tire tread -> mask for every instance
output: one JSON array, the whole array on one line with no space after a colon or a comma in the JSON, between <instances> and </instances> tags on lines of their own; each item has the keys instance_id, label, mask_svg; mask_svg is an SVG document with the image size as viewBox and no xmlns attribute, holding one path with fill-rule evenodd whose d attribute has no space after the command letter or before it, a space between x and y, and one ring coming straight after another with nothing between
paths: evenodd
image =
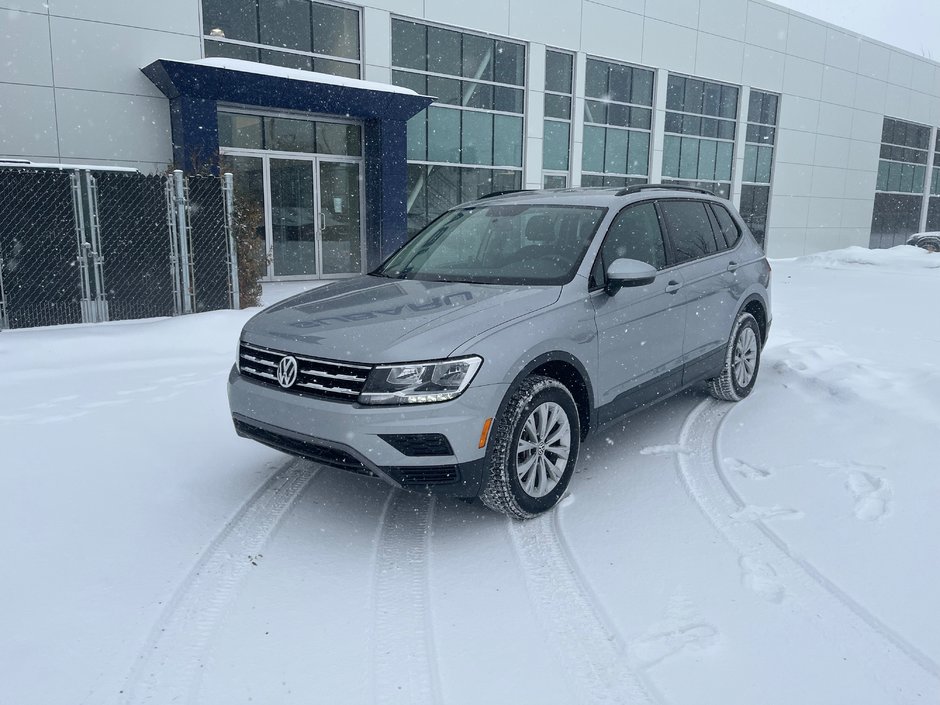
<instances>
[{"instance_id":1,"label":"tire tread","mask_svg":"<svg viewBox=\"0 0 940 705\"><path fill-rule=\"evenodd\" d=\"M513 440L513 431L523 411L536 394L547 389L560 389L570 396L570 390L555 379L538 375L532 375L521 382L513 392L504 411L496 421L489 440L495 445L491 449L486 481L479 498L491 510L505 514L515 519L523 520L535 517L537 513L530 512L521 507L513 493L509 480L511 444ZM573 428L571 433L578 433L577 428ZM573 424L577 425L577 419L573 419Z\"/></svg>"}]
</instances>

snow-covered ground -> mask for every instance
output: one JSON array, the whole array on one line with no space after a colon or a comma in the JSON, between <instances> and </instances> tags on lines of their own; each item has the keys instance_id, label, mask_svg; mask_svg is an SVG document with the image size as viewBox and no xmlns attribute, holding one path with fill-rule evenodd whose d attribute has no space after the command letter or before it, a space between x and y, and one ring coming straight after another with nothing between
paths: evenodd
<instances>
[{"instance_id":1,"label":"snow-covered ground","mask_svg":"<svg viewBox=\"0 0 940 705\"><path fill-rule=\"evenodd\" d=\"M717 403L696 390L604 430L587 441L570 496L551 515L521 524L462 502L396 492L376 481L296 460L235 436L226 410L225 381L239 328L251 312L221 312L164 320L0 333L0 705L317 703L500 704L638 703L660 705L940 703L940 256L904 247L872 252L856 248L774 263L774 326L754 395L738 405Z\"/></svg>"}]
</instances>

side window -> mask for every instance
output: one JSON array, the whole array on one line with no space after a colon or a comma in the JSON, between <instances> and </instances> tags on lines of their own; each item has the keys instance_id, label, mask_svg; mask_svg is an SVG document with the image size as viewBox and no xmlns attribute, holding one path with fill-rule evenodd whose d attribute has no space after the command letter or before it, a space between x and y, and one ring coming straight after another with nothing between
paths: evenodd
<instances>
[{"instance_id":1,"label":"side window","mask_svg":"<svg viewBox=\"0 0 940 705\"><path fill-rule=\"evenodd\" d=\"M659 270L665 266L666 260L663 239L655 207L651 202L626 208L617 215L610 227L601 250L604 272L615 259L626 258L647 262Z\"/></svg>"},{"instance_id":2,"label":"side window","mask_svg":"<svg viewBox=\"0 0 940 705\"><path fill-rule=\"evenodd\" d=\"M717 252L719 248L715 239L715 235L704 203L697 201L664 200L659 202L665 217L667 230L675 248L677 263L681 263Z\"/></svg>"},{"instance_id":3,"label":"side window","mask_svg":"<svg viewBox=\"0 0 940 705\"><path fill-rule=\"evenodd\" d=\"M717 204L712 203L711 207L716 219L723 237L728 248L733 247L737 242L740 236L740 230L732 217L724 207Z\"/></svg>"}]
</instances>

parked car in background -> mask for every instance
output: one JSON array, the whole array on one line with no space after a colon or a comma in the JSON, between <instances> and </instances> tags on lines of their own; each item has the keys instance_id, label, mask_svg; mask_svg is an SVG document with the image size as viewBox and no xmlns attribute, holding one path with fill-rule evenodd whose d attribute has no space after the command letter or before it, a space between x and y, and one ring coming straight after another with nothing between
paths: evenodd
<instances>
[{"instance_id":1,"label":"parked car in background","mask_svg":"<svg viewBox=\"0 0 940 705\"><path fill-rule=\"evenodd\" d=\"M769 294L770 268L761 249L731 203L698 189L645 184L624 189L575 189L505 194L458 206L438 218L372 273L299 294L254 316L244 327L229 382L229 400L237 433L279 449L332 466L379 477L396 487L463 497L480 497L487 506L516 518L529 518L554 507L568 487L584 437L607 422L705 381L716 398L737 402L752 391L771 321Z\"/></svg>"},{"instance_id":2,"label":"parked car in background","mask_svg":"<svg viewBox=\"0 0 940 705\"><path fill-rule=\"evenodd\" d=\"M908 238L906 244L920 247L930 252L940 252L940 231L936 232L927 232L914 234Z\"/></svg>"}]
</instances>

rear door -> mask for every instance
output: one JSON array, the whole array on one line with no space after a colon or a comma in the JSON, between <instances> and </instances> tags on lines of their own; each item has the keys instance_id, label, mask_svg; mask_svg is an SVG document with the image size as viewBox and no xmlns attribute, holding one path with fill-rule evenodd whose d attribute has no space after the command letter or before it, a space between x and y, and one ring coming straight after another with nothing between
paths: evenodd
<instances>
[{"instance_id":1,"label":"rear door","mask_svg":"<svg viewBox=\"0 0 940 705\"><path fill-rule=\"evenodd\" d=\"M686 366L685 381L704 376L720 369L737 303L732 294L734 272L733 255L711 209L711 204L702 200L663 199L659 203L668 238L674 251L678 269L683 279L681 297L685 312L685 336L683 350L683 359Z\"/></svg>"},{"instance_id":2,"label":"rear door","mask_svg":"<svg viewBox=\"0 0 940 705\"><path fill-rule=\"evenodd\" d=\"M644 403L643 388L650 390L653 396L674 390L681 382L681 358L685 319L680 300L681 276L669 263L658 215L653 201L627 206L612 222L595 264L592 280L594 287L592 295L598 332L598 377L601 406L619 399L628 407ZM647 285L620 289L613 297L603 291L604 271L618 257L645 261L660 270L654 282ZM615 414L629 409L612 410Z\"/></svg>"}]
</instances>

